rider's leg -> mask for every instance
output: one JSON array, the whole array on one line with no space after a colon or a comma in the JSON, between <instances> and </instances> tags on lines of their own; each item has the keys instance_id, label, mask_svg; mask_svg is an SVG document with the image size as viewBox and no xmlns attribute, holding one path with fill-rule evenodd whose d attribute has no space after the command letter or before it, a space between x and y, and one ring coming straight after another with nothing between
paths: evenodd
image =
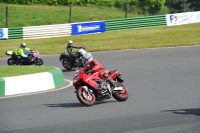
<instances>
[{"instance_id":1,"label":"rider's leg","mask_svg":"<svg viewBox=\"0 0 200 133\"><path fill-rule=\"evenodd\" d=\"M18 65L23 63L23 60L21 56L17 56L17 58L18 64L17 62Z\"/></svg>"},{"instance_id":2,"label":"rider's leg","mask_svg":"<svg viewBox=\"0 0 200 133\"><path fill-rule=\"evenodd\" d=\"M70 61L70 66L73 66L75 61L75 57L73 56L71 56Z\"/></svg>"},{"instance_id":3,"label":"rider's leg","mask_svg":"<svg viewBox=\"0 0 200 133\"><path fill-rule=\"evenodd\" d=\"M109 78L108 71L106 70L104 71L102 71L100 75L101 77L102 78L110 83L112 91L115 87L115 86L114 82L111 78L110 76Z\"/></svg>"}]
</instances>

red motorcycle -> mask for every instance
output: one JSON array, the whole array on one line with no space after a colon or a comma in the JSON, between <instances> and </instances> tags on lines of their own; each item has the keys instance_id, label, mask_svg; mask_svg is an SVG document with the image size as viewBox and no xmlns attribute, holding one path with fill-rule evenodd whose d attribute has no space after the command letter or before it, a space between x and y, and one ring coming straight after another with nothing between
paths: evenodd
<instances>
[{"instance_id":1,"label":"red motorcycle","mask_svg":"<svg viewBox=\"0 0 200 133\"><path fill-rule=\"evenodd\" d=\"M118 72L118 70L111 71L109 72L109 76L114 80L115 88L111 89L111 85L109 82L102 79L97 75L99 75L98 72L97 72L93 74L86 74L84 68L77 68L76 73L73 79L73 84L76 90L75 92L79 101L84 105L89 106L93 106L95 103L95 101L99 101L109 99L113 96L117 101L126 101L128 98L128 91L124 84L123 85L123 81L121 78L121 73Z\"/></svg>"}]
</instances>

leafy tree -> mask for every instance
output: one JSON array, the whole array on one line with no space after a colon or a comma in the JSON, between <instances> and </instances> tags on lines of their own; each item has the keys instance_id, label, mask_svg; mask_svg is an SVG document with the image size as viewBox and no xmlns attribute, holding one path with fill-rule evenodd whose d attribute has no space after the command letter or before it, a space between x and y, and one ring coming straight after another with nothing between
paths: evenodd
<instances>
[{"instance_id":1,"label":"leafy tree","mask_svg":"<svg viewBox=\"0 0 200 133\"><path fill-rule=\"evenodd\" d=\"M144 10L149 12L151 14L155 14L159 12L164 6L164 4L166 0L139 0L138 3L139 7Z\"/></svg>"},{"instance_id":2,"label":"leafy tree","mask_svg":"<svg viewBox=\"0 0 200 133\"><path fill-rule=\"evenodd\" d=\"M165 6L166 5L169 9L171 14L172 13L179 13L183 12L192 11L192 9L190 7L191 3L187 0L166 0Z\"/></svg>"},{"instance_id":3,"label":"leafy tree","mask_svg":"<svg viewBox=\"0 0 200 133\"><path fill-rule=\"evenodd\" d=\"M132 11L136 9L141 10L144 12L152 14L157 14L163 7L164 9L164 5L166 0L115 0L115 7L124 9L125 11L125 4L123 3L128 2L129 4L129 11Z\"/></svg>"},{"instance_id":4,"label":"leafy tree","mask_svg":"<svg viewBox=\"0 0 200 133\"><path fill-rule=\"evenodd\" d=\"M191 10L192 9L195 11L200 11L200 0L189 0L187 1L192 4L189 6Z\"/></svg>"}]
</instances>

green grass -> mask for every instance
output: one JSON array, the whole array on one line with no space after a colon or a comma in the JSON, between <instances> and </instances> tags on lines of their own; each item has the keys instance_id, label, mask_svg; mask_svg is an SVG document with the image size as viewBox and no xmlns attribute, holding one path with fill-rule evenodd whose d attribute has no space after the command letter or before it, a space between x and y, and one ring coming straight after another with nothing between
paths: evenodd
<instances>
[{"instance_id":1,"label":"green grass","mask_svg":"<svg viewBox=\"0 0 200 133\"><path fill-rule=\"evenodd\" d=\"M69 39L73 40L75 45L81 46L82 43L84 43L88 51L107 51L111 50L132 49L152 48L159 47L186 46L196 45L200 45L200 22L195 24L191 24L176 26L166 27L168 26L150 28L134 29L96 34L77 36L60 37L52 38L41 39L23 40L0 40L0 57L6 57L5 52L9 50L14 50L19 47L21 42L25 42L29 48L38 50L41 55L59 54L65 51L66 46ZM0 21L2 20L2 23L0 22L0 27L3 28L5 27L3 20L5 20L5 7L8 6L9 10L9 20L8 27L19 27L40 25L61 24L69 22L69 7L65 6L39 6L33 5L29 6L19 5L8 5L0 3ZM98 8L92 5L84 7L73 6L72 11L72 22L79 22L99 20L106 20L120 18L124 18L124 12L120 10L115 8L101 7ZM48 71L54 69L54 67L40 66L0 66L0 77L21 75L26 74ZM141 14L129 14L127 17L142 16Z\"/></svg>"},{"instance_id":2,"label":"green grass","mask_svg":"<svg viewBox=\"0 0 200 133\"><path fill-rule=\"evenodd\" d=\"M0 76L1 78L4 77L16 76L23 75L31 74L36 73L45 72L50 71L55 69L55 67L53 66L0 66Z\"/></svg>"},{"instance_id":3,"label":"green grass","mask_svg":"<svg viewBox=\"0 0 200 133\"><path fill-rule=\"evenodd\" d=\"M41 25L60 24L69 23L69 13L70 7L68 6L56 6L36 5L16 5L6 4L0 3L0 27L3 28L5 27L5 23L2 21L6 19L6 5L8 8L8 26L9 28L13 27L17 27L34 26ZM87 5L89 6L72 6L72 15L71 22L83 22L88 21L107 20L111 19L124 18L125 16L125 12L119 9L112 7L100 7L92 5ZM143 16L143 14L128 13L128 17L140 16Z\"/></svg>"},{"instance_id":4,"label":"green grass","mask_svg":"<svg viewBox=\"0 0 200 133\"><path fill-rule=\"evenodd\" d=\"M168 26L149 28L136 29L128 30L124 30L112 32L107 32L99 34L94 34L77 36L73 36L61 37L41 39L23 40L0 40L0 57L6 57L5 52L9 50L14 50L19 47L21 42L25 42L29 48L33 49L34 47L42 55L59 54L64 52L67 45L67 41L71 38L74 42L74 45L80 46L83 42L88 51L107 51L111 50L132 49L151 48L160 47L183 46L200 45L200 23L194 23L196 24L191 24L176 26L166 27Z\"/></svg>"}]
</instances>

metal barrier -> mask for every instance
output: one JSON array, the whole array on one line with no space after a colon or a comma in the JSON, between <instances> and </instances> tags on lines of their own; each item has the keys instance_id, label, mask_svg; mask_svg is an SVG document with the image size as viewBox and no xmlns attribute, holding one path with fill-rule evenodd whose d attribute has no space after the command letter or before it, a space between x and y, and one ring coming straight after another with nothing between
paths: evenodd
<instances>
[{"instance_id":1,"label":"metal barrier","mask_svg":"<svg viewBox=\"0 0 200 133\"><path fill-rule=\"evenodd\" d=\"M23 27L19 27L17 28L8 28L8 39L23 39Z\"/></svg>"},{"instance_id":2,"label":"metal barrier","mask_svg":"<svg viewBox=\"0 0 200 133\"><path fill-rule=\"evenodd\" d=\"M8 39L29 39L46 38L56 37L67 36L71 36L71 24L58 24L56 25L52 25L36 26L23 27L17 28L8 28Z\"/></svg>"},{"instance_id":3,"label":"metal barrier","mask_svg":"<svg viewBox=\"0 0 200 133\"><path fill-rule=\"evenodd\" d=\"M55 25L50 25L38 26L24 27L23 30L23 39L28 39L45 38L57 37L66 36L71 36L71 24L59 24Z\"/></svg>"},{"instance_id":4,"label":"metal barrier","mask_svg":"<svg viewBox=\"0 0 200 133\"><path fill-rule=\"evenodd\" d=\"M127 29L140 28L147 27L158 26L162 26L166 25L166 15L158 15L156 16L148 16L144 17L128 18L120 19L108 20L104 21L106 22L106 31L122 30Z\"/></svg>"},{"instance_id":5,"label":"metal barrier","mask_svg":"<svg viewBox=\"0 0 200 133\"><path fill-rule=\"evenodd\" d=\"M33 26L17 28L8 28L8 39L27 39L46 38L56 37L65 36L71 36L72 34L72 24L59 24L55 25L51 25L37 26ZM166 15L159 15L155 16L138 17L134 18L125 18L121 19L107 20L105 22L105 31L111 31L120 30L138 28L148 27L159 26L165 26L166 24Z\"/></svg>"}]
</instances>

